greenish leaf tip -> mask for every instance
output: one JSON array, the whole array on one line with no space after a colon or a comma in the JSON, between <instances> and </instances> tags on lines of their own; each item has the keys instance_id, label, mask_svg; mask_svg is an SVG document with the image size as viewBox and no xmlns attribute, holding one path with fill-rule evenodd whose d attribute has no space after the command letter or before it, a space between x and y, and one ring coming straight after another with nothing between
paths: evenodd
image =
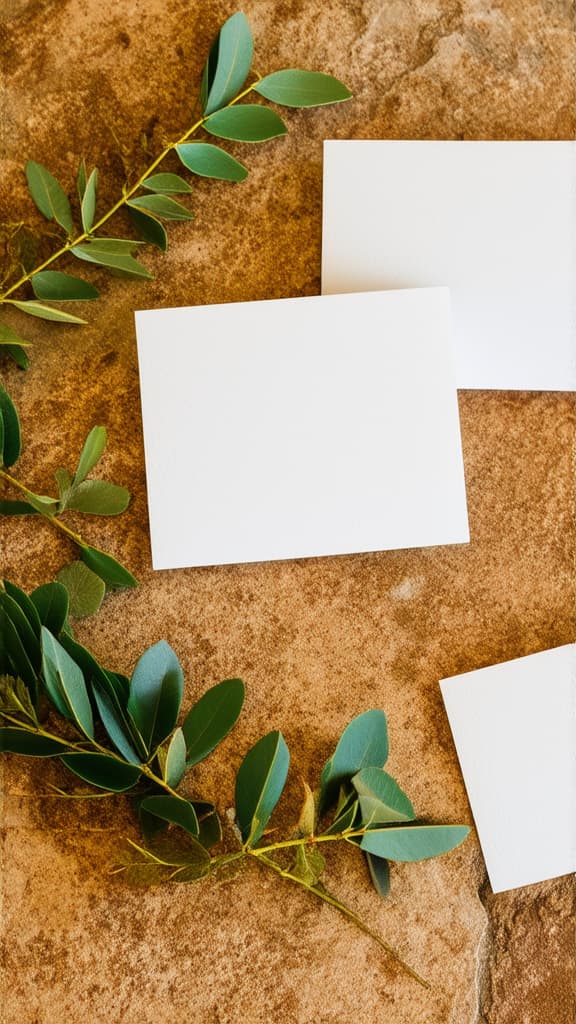
<instances>
[{"instance_id":1,"label":"greenish leaf tip","mask_svg":"<svg viewBox=\"0 0 576 1024\"><path fill-rule=\"evenodd\" d=\"M137 663L130 682L130 694L128 702L128 710L138 729L148 750L152 753L172 731L176 723L183 695L183 673L176 654L165 641L160 641L145 651Z\"/></svg>"},{"instance_id":2,"label":"greenish leaf tip","mask_svg":"<svg viewBox=\"0 0 576 1024\"><path fill-rule=\"evenodd\" d=\"M342 82L328 74L294 69L284 69L266 76L254 85L254 91L265 98L281 105L298 108L315 106L340 102L351 98L352 94Z\"/></svg>"},{"instance_id":3,"label":"greenish leaf tip","mask_svg":"<svg viewBox=\"0 0 576 1024\"><path fill-rule=\"evenodd\" d=\"M286 134L287 127L280 117L271 109L265 106L250 104L244 104L219 110L204 121L204 127L209 133L218 137L232 141L255 143L266 141Z\"/></svg>"},{"instance_id":4,"label":"greenish leaf tip","mask_svg":"<svg viewBox=\"0 0 576 1024\"><path fill-rule=\"evenodd\" d=\"M201 94L201 98L205 117L229 103L240 92L250 69L253 53L253 42L251 30L245 15L241 12L237 12L227 20L221 28L210 52L207 64L204 71Z\"/></svg>"}]
</instances>

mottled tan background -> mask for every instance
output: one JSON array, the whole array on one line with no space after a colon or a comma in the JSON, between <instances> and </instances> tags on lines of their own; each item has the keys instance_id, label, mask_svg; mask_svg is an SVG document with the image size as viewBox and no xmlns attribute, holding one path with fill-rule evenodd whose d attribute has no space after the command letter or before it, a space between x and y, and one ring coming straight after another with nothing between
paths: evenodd
<instances>
[{"instance_id":1,"label":"mottled tan background","mask_svg":"<svg viewBox=\"0 0 576 1024\"><path fill-rule=\"evenodd\" d=\"M142 648L164 636L180 654L190 696L231 674L245 678L249 695L241 724L199 773L199 788L229 806L238 759L256 737L274 726L283 729L294 758L287 803L295 809L301 775L312 781L349 718L372 705L389 713L392 769L421 813L443 821L472 820L438 688L438 678L574 640L574 401L566 394L462 392L460 402L472 541L468 546L173 572L151 572L133 317L134 308L315 294L320 284L322 139L327 138L567 139L575 136L574 5L566 0L310 0L245 2L256 43L255 67L262 73L290 65L333 72L346 81L356 98L344 107L286 114L291 133L285 140L233 149L252 169L244 185L197 184L194 224L171 227L168 255L147 249L144 260L157 277L144 285L93 273L106 298L84 308L90 327L54 328L37 321L24 324L35 345L29 373L5 367L5 381L19 404L26 442L18 473L34 487L50 491L54 468L75 459L90 425L104 423L110 432L104 471L135 494L127 515L112 524L90 523L87 531L123 559L141 580L140 590L109 597L98 617L78 624L78 634L105 662L129 672ZM133 827L118 803L65 804L44 795L60 774L51 762L24 767L10 759L5 768L3 919L5 944L4 1019L11 1024L199 1022L203 1024L326 1024L360 1019L371 1024L568 1024L574 1019L574 888L569 877L493 897L474 833L460 849L436 861L393 868L391 900L381 905L372 894L362 863L347 850L330 858L329 884L432 981L431 994L391 967L379 948L333 912L253 870L230 884L134 892L107 874L115 849ZM27 196L22 168L29 157L49 165L72 192L78 157L101 168L103 201L118 196L127 166L132 173L189 125L205 54L217 27L236 8L229 2L170 0L4 0L0 7L3 127L1 219L39 227L42 221ZM21 520L2 525L3 572L27 588L49 579L74 552L47 528Z\"/></svg>"}]
</instances>

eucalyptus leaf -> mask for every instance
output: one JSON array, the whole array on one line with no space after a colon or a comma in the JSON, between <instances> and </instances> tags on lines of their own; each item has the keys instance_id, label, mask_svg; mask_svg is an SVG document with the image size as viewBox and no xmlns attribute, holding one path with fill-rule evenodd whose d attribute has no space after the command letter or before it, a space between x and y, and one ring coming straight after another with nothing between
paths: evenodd
<instances>
[{"instance_id":1,"label":"eucalyptus leaf","mask_svg":"<svg viewBox=\"0 0 576 1024\"><path fill-rule=\"evenodd\" d=\"M211 115L204 123L204 128L212 135L229 140L252 143L262 142L286 134L287 130L286 126L280 117L271 108L250 103L226 108Z\"/></svg>"},{"instance_id":2,"label":"eucalyptus leaf","mask_svg":"<svg viewBox=\"0 0 576 1024\"><path fill-rule=\"evenodd\" d=\"M274 731L269 733L257 742L246 755L238 771L235 790L236 816L245 845L252 846L260 839L283 790L289 767L289 751L280 732Z\"/></svg>"},{"instance_id":3,"label":"eucalyptus leaf","mask_svg":"<svg viewBox=\"0 0 576 1024\"><path fill-rule=\"evenodd\" d=\"M153 752L164 739L171 733L176 723L183 695L183 673L179 662L172 648L164 641L160 641L144 652L137 664L131 679L128 709L149 751Z\"/></svg>"},{"instance_id":4,"label":"eucalyptus leaf","mask_svg":"<svg viewBox=\"0 0 576 1024\"><path fill-rule=\"evenodd\" d=\"M181 728L177 728L170 739L164 762L163 771L165 781L172 788L176 788L181 781L186 769L186 744L183 733Z\"/></svg>"},{"instance_id":5,"label":"eucalyptus leaf","mask_svg":"<svg viewBox=\"0 0 576 1024\"><path fill-rule=\"evenodd\" d=\"M209 115L231 101L240 91L249 72L253 54L253 43L252 34L247 20L243 12L237 12L224 23L210 52L207 68L204 73L202 102L205 115Z\"/></svg>"},{"instance_id":6,"label":"eucalyptus leaf","mask_svg":"<svg viewBox=\"0 0 576 1024\"><path fill-rule=\"evenodd\" d=\"M212 178L237 182L242 181L247 177L248 171L246 167L221 148L209 143L196 142L194 143L184 143L176 146L176 151L182 163L188 170L197 175Z\"/></svg>"},{"instance_id":7,"label":"eucalyptus leaf","mask_svg":"<svg viewBox=\"0 0 576 1024\"><path fill-rule=\"evenodd\" d=\"M168 243L166 230L159 220L155 217L142 210L128 207L128 213L134 227L144 240L154 245L162 251L166 252Z\"/></svg>"},{"instance_id":8,"label":"eucalyptus leaf","mask_svg":"<svg viewBox=\"0 0 576 1024\"><path fill-rule=\"evenodd\" d=\"M142 186L148 190L156 193L177 194L188 194L192 192L192 189L188 182L178 175L173 173L159 173L147 178L142 182Z\"/></svg>"},{"instance_id":9,"label":"eucalyptus leaf","mask_svg":"<svg viewBox=\"0 0 576 1024\"><path fill-rule=\"evenodd\" d=\"M93 226L96 206L96 198L98 183L98 170L94 168L86 182L81 201L81 215L83 228L86 233L90 232Z\"/></svg>"},{"instance_id":10,"label":"eucalyptus leaf","mask_svg":"<svg viewBox=\"0 0 576 1024\"><path fill-rule=\"evenodd\" d=\"M207 849L217 844L222 839L222 830L220 820L215 808L212 804L202 801L192 801L198 819L199 827L198 841Z\"/></svg>"},{"instance_id":11,"label":"eucalyptus leaf","mask_svg":"<svg viewBox=\"0 0 576 1024\"><path fill-rule=\"evenodd\" d=\"M32 733L27 730L14 727L0 727L0 752L6 752L36 757L52 757L60 755L70 747L68 743L46 736Z\"/></svg>"},{"instance_id":12,"label":"eucalyptus leaf","mask_svg":"<svg viewBox=\"0 0 576 1024\"><path fill-rule=\"evenodd\" d=\"M127 205L136 209L141 209L163 219L170 220L192 220L194 216L190 211L179 202L170 197L169 195L153 193L137 197L129 201Z\"/></svg>"},{"instance_id":13,"label":"eucalyptus leaf","mask_svg":"<svg viewBox=\"0 0 576 1024\"><path fill-rule=\"evenodd\" d=\"M205 758L229 733L238 719L243 704L245 691L243 682L238 679L228 679L209 689L189 711L182 726L182 730L186 745L186 764L190 767Z\"/></svg>"},{"instance_id":14,"label":"eucalyptus leaf","mask_svg":"<svg viewBox=\"0 0 576 1024\"><path fill-rule=\"evenodd\" d=\"M105 595L105 582L91 570L81 561L77 560L65 566L57 575L57 580L65 586L69 595L69 612L73 617L80 618L95 614L99 609Z\"/></svg>"},{"instance_id":15,"label":"eucalyptus leaf","mask_svg":"<svg viewBox=\"0 0 576 1024\"><path fill-rule=\"evenodd\" d=\"M370 874L374 887L380 896L384 898L389 894L390 886L390 870L388 861L371 853L366 852L366 858Z\"/></svg>"},{"instance_id":16,"label":"eucalyptus leaf","mask_svg":"<svg viewBox=\"0 0 576 1024\"><path fill-rule=\"evenodd\" d=\"M17 603L24 613L36 636L40 636L41 621L36 608L28 595L22 590L10 581L5 579L3 582L6 593Z\"/></svg>"},{"instance_id":17,"label":"eucalyptus leaf","mask_svg":"<svg viewBox=\"0 0 576 1024\"><path fill-rule=\"evenodd\" d=\"M25 169L26 176L30 193L38 209L49 220L55 220L70 235L73 229L73 223L69 199L57 180L42 164L32 161L27 161Z\"/></svg>"},{"instance_id":18,"label":"eucalyptus leaf","mask_svg":"<svg viewBox=\"0 0 576 1024\"><path fill-rule=\"evenodd\" d=\"M91 706L82 671L58 640L43 626L41 630L43 676L47 691L59 710L75 722L88 738L94 738L94 726Z\"/></svg>"},{"instance_id":19,"label":"eucalyptus leaf","mask_svg":"<svg viewBox=\"0 0 576 1024\"><path fill-rule=\"evenodd\" d=\"M124 711L117 696L111 687L101 680L101 676L96 676L92 681L92 690L100 719L110 739L123 758L128 762L136 765L141 763L141 758L135 748L130 719Z\"/></svg>"},{"instance_id":20,"label":"eucalyptus leaf","mask_svg":"<svg viewBox=\"0 0 576 1024\"><path fill-rule=\"evenodd\" d=\"M0 590L0 608L5 612L17 631L31 663L36 670L40 669L41 657L39 638L39 631L35 630L21 606L8 592Z\"/></svg>"},{"instance_id":21,"label":"eucalyptus leaf","mask_svg":"<svg viewBox=\"0 0 576 1024\"><path fill-rule=\"evenodd\" d=\"M124 587L137 587L137 579L120 563L110 555L84 544L80 549L80 556L83 562L105 581L107 586L111 588Z\"/></svg>"},{"instance_id":22,"label":"eucalyptus leaf","mask_svg":"<svg viewBox=\"0 0 576 1024\"><path fill-rule=\"evenodd\" d=\"M352 784L358 794L363 826L381 824L396 821L410 821L416 817L411 802L392 777L382 769L371 767L363 769L352 778Z\"/></svg>"},{"instance_id":23,"label":"eucalyptus leaf","mask_svg":"<svg viewBox=\"0 0 576 1024\"><path fill-rule=\"evenodd\" d=\"M60 633L67 619L69 601L67 589L59 582L52 582L40 586L30 593L30 599L37 611L41 622L56 638Z\"/></svg>"},{"instance_id":24,"label":"eucalyptus leaf","mask_svg":"<svg viewBox=\"0 0 576 1024\"><path fill-rule=\"evenodd\" d=\"M328 74L292 69L286 69L269 74L254 85L254 90L262 96L271 101L285 106L301 108L339 102L349 99L352 94L340 81Z\"/></svg>"},{"instance_id":25,"label":"eucalyptus leaf","mask_svg":"<svg viewBox=\"0 0 576 1024\"><path fill-rule=\"evenodd\" d=\"M184 799L168 795L159 795L144 798L141 803L141 808L148 813L181 827L192 836L197 836L199 831L198 822L195 811L191 803Z\"/></svg>"},{"instance_id":26,"label":"eucalyptus leaf","mask_svg":"<svg viewBox=\"0 0 576 1024\"><path fill-rule=\"evenodd\" d=\"M4 466L9 467L13 465L19 457L21 450L21 434L19 418L16 408L9 394L0 381L0 412L3 428L2 449L0 453L2 457L1 461Z\"/></svg>"},{"instance_id":27,"label":"eucalyptus leaf","mask_svg":"<svg viewBox=\"0 0 576 1024\"><path fill-rule=\"evenodd\" d=\"M323 813L334 801L340 785L349 779L363 768L376 766L381 767L387 760L389 747L386 717L383 711L377 709L367 711L353 719L344 731L331 758L326 762L321 775L320 812Z\"/></svg>"},{"instance_id":28,"label":"eucalyptus leaf","mask_svg":"<svg viewBox=\"0 0 576 1024\"><path fill-rule=\"evenodd\" d=\"M12 674L21 678L30 690L34 703L37 696L37 673L31 662L23 642L15 626L4 608L0 605L0 635L2 642L0 649L0 657L11 666Z\"/></svg>"},{"instance_id":29,"label":"eucalyptus leaf","mask_svg":"<svg viewBox=\"0 0 576 1024\"><path fill-rule=\"evenodd\" d=\"M86 189L87 179L87 171L85 159L83 158L80 160L77 177L77 193L81 203Z\"/></svg>"},{"instance_id":30,"label":"eucalyptus leaf","mask_svg":"<svg viewBox=\"0 0 576 1024\"><path fill-rule=\"evenodd\" d=\"M132 253L139 242L131 240L105 239L96 238L72 247L70 252L79 259L91 262L128 276L152 279L150 272L133 257Z\"/></svg>"},{"instance_id":31,"label":"eucalyptus leaf","mask_svg":"<svg viewBox=\"0 0 576 1024\"><path fill-rule=\"evenodd\" d=\"M423 825L405 825L403 826L389 826L385 828L368 831L362 838L360 845L364 851L386 859L404 862L428 859L449 851L458 846L471 830L467 826Z\"/></svg>"},{"instance_id":32,"label":"eucalyptus leaf","mask_svg":"<svg viewBox=\"0 0 576 1024\"><path fill-rule=\"evenodd\" d=\"M34 300L19 301L15 300L9 300L12 304L22 312L37 318L52 321L73 324L86 324L87 321L71 314L55 308L46 306Z\"/></svg>"},{"instance_id":33,"label":"eucalyptus leaf","mask_svg":"<svg viewBox=\"0 0 576 1024\"><path fill-rule=\"evenodd\" d=\"M32 275L31 282L35 295L38 299L60 301L93 300L99 297L99 292L89 282L70 274L55 271L45 270Z\"/></svg>"},{"instance_id":34,"label":"eucalyptus leaf","mask_svg":"<svg viewBox=\"0 0 576 1024\"><path fill-rule=\"evenodd\" d=\"M21 345L16 345L0 342L0 346L3 346L3 351L11 357L20 369L26 370L28 368L30 361L24 349ZM24 343L28 347L30 343Z\"/></svg>"},{"instance_id":35,"label":"eucalyptus leaf","mask_svg":"<svg viewBox=\"0 0 576 1024\"><path fill-rule=\"evenodd\" d=\"M67 500L67 508L84 513L111 516L117 515L125 511L130 501L130 494L125 488L103 480L86 480L74 487Z\"/></svg>"},{"instance_id":36,"label":"eucalyptus leaf","mask_svg":"<svg viewBox=\"0 0 576 1024\"><path fill-rule=\"evenodd\" d=\"M36 494L27 490L28 503L32 506L34 510L45 516L51 516L56 514L59 503L58 499L49 496Z\"/></svg>"},{"instance_id":37,"label":"eucalyptus leaf","mask_svg":"<svg viewBox=\"0 0 576 1024\"><path fill-rule=\"evenodd\" d=\"M101 457L105 448L107 436L106 428L102 426L95 426L89 432L83 446L73 483L74 488L81 483L94 467Z\"/></svg>"},{"instance_id":38,"label":"eucalyptus leaf","mask_svg":"<svg viewBox=\"0 0 576 1024\"><path fill-rule=\"evenodd\" d=\"M0 345L5 345L10 346L15 345L19 347L30 347L31 343L22 338L10 327L0 321Z\"/></svg>"},{"instance_id":39,"label":"eucalyptus leaf","mask_svg":"<svg viewBox=\"0 0 576 1024\"><path fill-rule=\"evenodd\" d=\"M113 792L123 792L131 788L137 783L141 773L138 767L127 763L113 756L97 753L72 753L61 757L62 761L68 769L91 785Z\"/></svg>"}]
</instances>

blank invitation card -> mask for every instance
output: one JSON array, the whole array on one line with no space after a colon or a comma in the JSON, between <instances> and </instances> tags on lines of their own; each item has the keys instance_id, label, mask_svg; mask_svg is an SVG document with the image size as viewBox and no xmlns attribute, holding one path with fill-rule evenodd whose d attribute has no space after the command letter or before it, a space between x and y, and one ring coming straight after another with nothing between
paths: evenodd
<instances>
[{"instance_id":1,"label":"blank invitation card","mask_svg":"<svg viewBox=\"0 0 576 1024\"><path fill-rule=\"evenodd\" d=\"M324 210L322 287L324 294L375 289L447 286L451 289L456 355L456 379L458 388L576 390L576 143L570 142L364 141L326 141L324 151Z\"/></svg>"},{"instance_id":2,"label":"blank invitation card","mask_svg":"<svg viewBox=\"0 0 576 1024\"><path fill-rule=\"evenodd\" d=\"M576 871L576 645L571 644L443 680L440 685L493 891L498 892Z\"/></svg>"},{"instance_id":3,"label":"blank invitation card","mask_svg":"<svg viewBox=\"0 0 576 1024\"><path fill-rule=\"evenodd\" d=\"M466 542L469 538L457 402L452 362L449 298L447 289L434 288L351 295L289 299L137 312L136 319L153 564L158 569L292 558Z\"/></svg>"}]
</instances>

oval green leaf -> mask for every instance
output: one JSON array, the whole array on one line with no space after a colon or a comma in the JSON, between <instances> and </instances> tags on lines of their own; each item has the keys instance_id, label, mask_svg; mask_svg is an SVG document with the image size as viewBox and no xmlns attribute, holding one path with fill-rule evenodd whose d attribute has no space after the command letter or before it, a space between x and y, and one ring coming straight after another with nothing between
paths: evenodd
<instances>
[{"instance_id":1,"label":"oval green leaf","mask_svg":"<svg viewBox=\"0 0 576 1024\"><path fill-rule=\"evenodd\" d=\"M222 837L222 830L219 816L214 806L210 803L202 801L192 801L198 819L199 827L198 839L204 848L209 849L220 841Z\"/></svg>"},{"instance_id":2,"label":"oval green leaf","mask_svg":"<svg viewBox=\"0 0 576 1024\"><path fill-rule=\"evenodd\" d=\"M181 827L192 836L199 836L199 827L197 818L194 808L191 803L183 799L167 795L145 797L140 805L143 810L170 823Z\"/></svg>"},{"instance_id":3,"label":"oval green leaf","mask_svg":"<svg viewBox=\"0 0 576 1024\"><path fill-rule=\"evenodd\" d=\"M99 609L105 595L105 582L82 562L77 560L67 565L58 573L57 578L67 589L69 596L69 610L71 615L77 618L87 617L96 613Z\"/></svg>"},{"instance_id":4,"label":"oval green leaf","mask_svg":"<svg viewBox=\"0 0 576 1024\"><path fill-rule=\"evenodd\" d=\"M52 757L60 755L69 748L68 743L49 737L35 734L19 728L3 727L0 731L0 752L5 752L36 757Z\"/></svg>"},{"instance_id":5,"label":"oval green leaf","mask_svg":"<svg viewBox=\"0 0 576 1024\"><path fill-rule=\"evenodd\" d=\"M137 197L129 201L128 206L137 209L142 209L156 216L166 220L192 220L194 216L190 211L179 202L167 195L163 194L151 194Z\"/></svg>"},{"instance_id":6,"label":"oval green leaf","mask_svg":"<svg viewBox=\"0 0 576 1024\"><path fill-rule=\"evenodd\" d=\"M67 196L56 178L42 164L32 161L27 161L25 168L26 176L30 193L38 209L49 220L53 219L71 235L73 224L70 203Z\"/></svg>"},{"instance_id":7,"label":"oval green leaf","mask_svg":"<svg viewBox=\"0 0 576 1024\"><path fill-rule=\"evenodd\" d=\"M40 624L37 630L33 627L28 617L18 602L6 591L0 591L0 606L10 619L20 638L30 661L35 668L39 670L41 662L40 644L39 640Z\"/></svg>"},{"instance_id":8,"label":"oval green leaf","mask_svg":"<svg viewBox=\"0 0 576 1024\"><path fill-rule=\"evenodd\" d=\"M75 486L67 499L66 508L88 514L111 516L117 515L125 511L130 501L130 493L125 488L103 480L86 480Z\"/></svg>"},{"instance_id":9,"label":"oval green leaf","mask_svg":"<svg viewBox=\"0 0 576 1024\"><path fill-rule=\"evenodd\" d=\"M131 679L128 710L137 727L148 750L152 752L172 731L176 723L183 695L183 673L176 654L165 641L160 641L145 652L138 661Z\"/></svg>"},{"instance_id":10,"label":"oval green leaf","mask_svg":"<svg viewBox=\"0 0 576 1024\"><path fill-rule=\"evenodd\" d=\"M18 347L30 347L31 343L21 338L14 330L4 323L0 323L0 345L5 345L10 346L15 345Z\"/></svg>"},{"instance_id":11,"label":"oval green leaf","mask_svg":"<svg viewBox=\"0 0 576 1024\"><path fill-rule=\"evenodd\" d=\"M36 636L39 638L40 634L41 622L36 608L28 595L9 580L4 580L4 587L7 594L17 603L24 613Z\"/></svg>"},{"instance_id":12,"label":"oval green leaf","mask_svg":"<svg viewBox=\"0 0 576 1024\"><path fill-rule=\"evenodd\" d=\"M182 726L182 730L186 746L186 764L190 767L205 758L229 733L238 719L243 704L245 691L243 682L238 679L230 679L222 682L209 689L190 710Z\"/></svg>"},{"instance_id":13,"label":"oval green leaf","mask_svg":"<svg viewBox=\"0 0 576 1024\"><path fill-rule=\"evenodd\" d=\"M211 134L221 138L234 141L254 143L265 141L286 134L287 130L286 126L280 117L268 107L250 104L245 104L222 109L211 115L204 123L204 128Z\"/></svg>"},{"instance_id":14,"label":"oval green leaf","mask_svg":"<svg viewBox=\"0 0 576 1024\"><path fill-rule=\"evenodd\" d=\"M110 555L103 552L98 549L85 545L80 548L80 556L83 562L97 574L110 588L125 587L137 587L137 581L133 575L120 563Z\"/></svg>"},{"instance_id":15,"label":"oval green leaf","mask_svg":"<svg viewBox=\"0 0 576 1024\"><path fill-rule=\"evenodd\" d=\"M176 194L188 194L192 192L192 189L188 182L178 175L173 173L160 173L147 178L142 182L142 186L150 191L157 193Z\"/></svg>"},{"instance_id":16,"label":"oval green leaf","mask_svg":"<svg viewBox=\"0 0 576 1024\"><path fill-rule=\"evenodd\" d=\"M54 271L42 271L32 275L31 282L37 299L59 301L93 300L99 297L99 292L89 283L82 279L66 273Z\"/></svg>"},{"instance_id":17,"label":"oval green leaf","mask_svg":"<svg viewBox=\"0 0 576 1024\"><path fill-rule=\"evenodd\" d=\"M167 234L165 228L157 218L150 215L144 211L133 207L128 207L128 213L135 229L144 240L154 245L162 251L166 252L168 243Z\"/></svg>"},{"instance_id":18,"label":"oval green leaf","mask_svg":"<svg viewBox=\"0 0 576 1024\"><path fill-rule=\"evenodd\" d=\"M100 719L110 739L123 758L131 764L141 764L141 759L133 746L131 724L121 706L117 696L110 686L106 686L99 676L92 679L92 690Z\"/></svg>"},{"instance_id":19,"label":"oval green leaf","mask_svg":"<svg viewBox=\"0 0 576 1024\"><path fill-rule=\"evenodd\" d=\"M247 168L224 150L212 144L196 142L198 143L186 143L176 146L177 153L184 166L194 174L211 178L238 182L244 180L248 174Z\"/></svg>"},{"instance_id":20,"label":"oval green leaf","mask_svg":"<svg viewBox=\"0 0 576 1024\"><path fill-rule=\"evenodd\" d=\"M470 831L469 827L457 825L453 826L406 825L395 827L389 827L367 832L362 838L360 846L364 851L389 860L404 862L418 861L431 858L449 851L461 844Z\"/></svg>"},{"instance_id":21,"label":"oval green leaf","mask_svg":"<svg viewBox=\"0 0 576 1024\"><path fill-rule=\"evenodd\" d=\"M73 315L52 307L45 306L37 301L31 300L24 301L8 300L13 305L21 311L34 317L50 321L74 324L86 324L87 321Z\"/></svg>"},{"instance_id":22,"label":"oval green leaf","mask_svg":"<svg viewBox=\"0 0 576 1024\"><path fill-rule=\"evenodd\" d=\"M204 114L208 115L229 103L240 91L249 72L253 54L253 43L252 34L246 16L241 12L237 12L224 23L211 49L203 77L202 98Z\"/></svg>"},{"instance_id":23,"label":"oval green leaf","mask_svg":"<svg viewBox=\"0 0 576 1024\"><path fill-rule=\"evenodd\" d=\"M163 771L165 782L172 788L176 788L179 784L183 776L186 769L186 743L183 735L182 728L177 728L170 739L164 762Z\"/></svg>"},{"instance_id":24,"label":"oval green leaf","mask_svg":"<svg viewBox=\"0 0 576 1024\"><path fill-rule=\"evenodd\" d=\"M272 73L259 81L254 87L254 91L269 100L282 105L300 108L340 102L349 99L352 94L342 82L328 74L292 69L287 69Z\"/></svg>"},{"instance_id":25,"label":"oval green leaf","mask_svg":"<svg viewBox=\"0 0 576 1024\"><path fill-rule=\"evenodd\" d=\"M91 262L128 276L150 279L153 278L149 271L134 258L131 254L135 247L139 245L138 241L111 239L96 239L73 247L69 251L79 259Z\"/></svg>"},{"instance_id":26,"label":"oval green leaf","mask_svg":"<svg viewBox=\"0 0 576 1024\"><path fill-rule=\"evenodd\" d=\"M73 753L61 757L62 762L75 774L86 782L96 787L112 792L123 792L133 787L137 782L141 774L138 767L126 763L115 757L97 753Z\"/></svg>"},{"instance_id":27,"label":"oval green leaf","mask_svg":"<svg viewBox=\"0 0 576 1024\"><path fill-rule=\"evenodd\" d=\"M340 785L365 767L381 767L387 760L389 747L386 717L383 711L374 709L357 716L345 729L332 756L326 763L322 771L321 778L320 808L322 813L335 801Z\"/></svg>"},{"instance_id":28,"label":"oval green leaf","mask_svg":"<svg viewBox=\"0 0 576 1024\"><path fill-rule=\"evenodd\" d=\"M96 204L96 197L98 182L98 170L94 167L86 183L81 200L81 215L84 232L89 233L92 228L94 220Z\"/></svg>"},{"instance_id":29,"label":"oval green leaf","mask_svg":"<svg viewBox=\"0 0 576 1024\"><path fill-rule=\"evenodd\" d=\"M82 671L58 640L43 626L41 630L43 675L47 691L60 711L64 714L63 705L68 709L67 717L74 720L88 738L94 738L94 729L92 711Z\"/></svg>"},{"instance_id":30,"label":"oval green leaf","mask_svg":"<svg viewBox=\"0 0 576 1024\"><path fill-rule=\"evenodd\" d=\"M68 611L68 593L65 587L57 581L42 585L31 592L30 599L36 608L41 622L54 636L58 636L66 622Z\"/></svg>"},{"instance_id":31,"label":"oval green leaf","mask_svg":"<svg viewBox=\"0 0 576 1024\"><path fill-rule=\"evenodd\" d=\"M38 674L31 662L22 640L16 628L4 608L0 606L0 635L2 642L0 649L0 664L9 664L12 670L11 674L22 679L36 700Z\"/></svg>"},{"instance_id":32,"label":"oval green leaf","mask_svg":"<svg viewBox=\"0 0 576 1024\"><path fill-rule=\"evenodd\" d=\"M395 821L414 821L415 815L413 807L409 799L390 775L382 769L371 767L363 769L352 778L352 784L358 794L363 826L384 824Z\"/></svg>"},{"instance_id":33,"label":"oval green leaf","mask_svg":"<svg viewBox=\"0 0 576 1024\"><path fill-rule=\"evenodd\" d=\"M105 448L107 436L106 428L102 426L95 426L89 432L83 446L73 483L74 488L81 483L98 462Z\"/></svg>"},{"instance_id":34,"label":"oval green leaf","mask_svg":"<svg viewBox=\"0 0 576 1024\"><path fill-rule=\"evenodd\" d=\"M4 466L9 467L13 465L19 457L21 450L21 434L19 418L16 408L10 396L0 382L0 414L2 419L3 431L2 448L0 452Z\"/></svg>"},{"instance_id":35,"label":"oval green leaf","mask_svg":"<svg viewBox=\"0 0 576 1024\"><path fill-rule=\"evenodd\" d=\"M252 846L261 838L268 821L282 793L289 768L289 751L280 732L274 731L266 735L253 746L244 759L238 771L235 790L236 816L245 846Z\"/></svg>"}]
</instances>

